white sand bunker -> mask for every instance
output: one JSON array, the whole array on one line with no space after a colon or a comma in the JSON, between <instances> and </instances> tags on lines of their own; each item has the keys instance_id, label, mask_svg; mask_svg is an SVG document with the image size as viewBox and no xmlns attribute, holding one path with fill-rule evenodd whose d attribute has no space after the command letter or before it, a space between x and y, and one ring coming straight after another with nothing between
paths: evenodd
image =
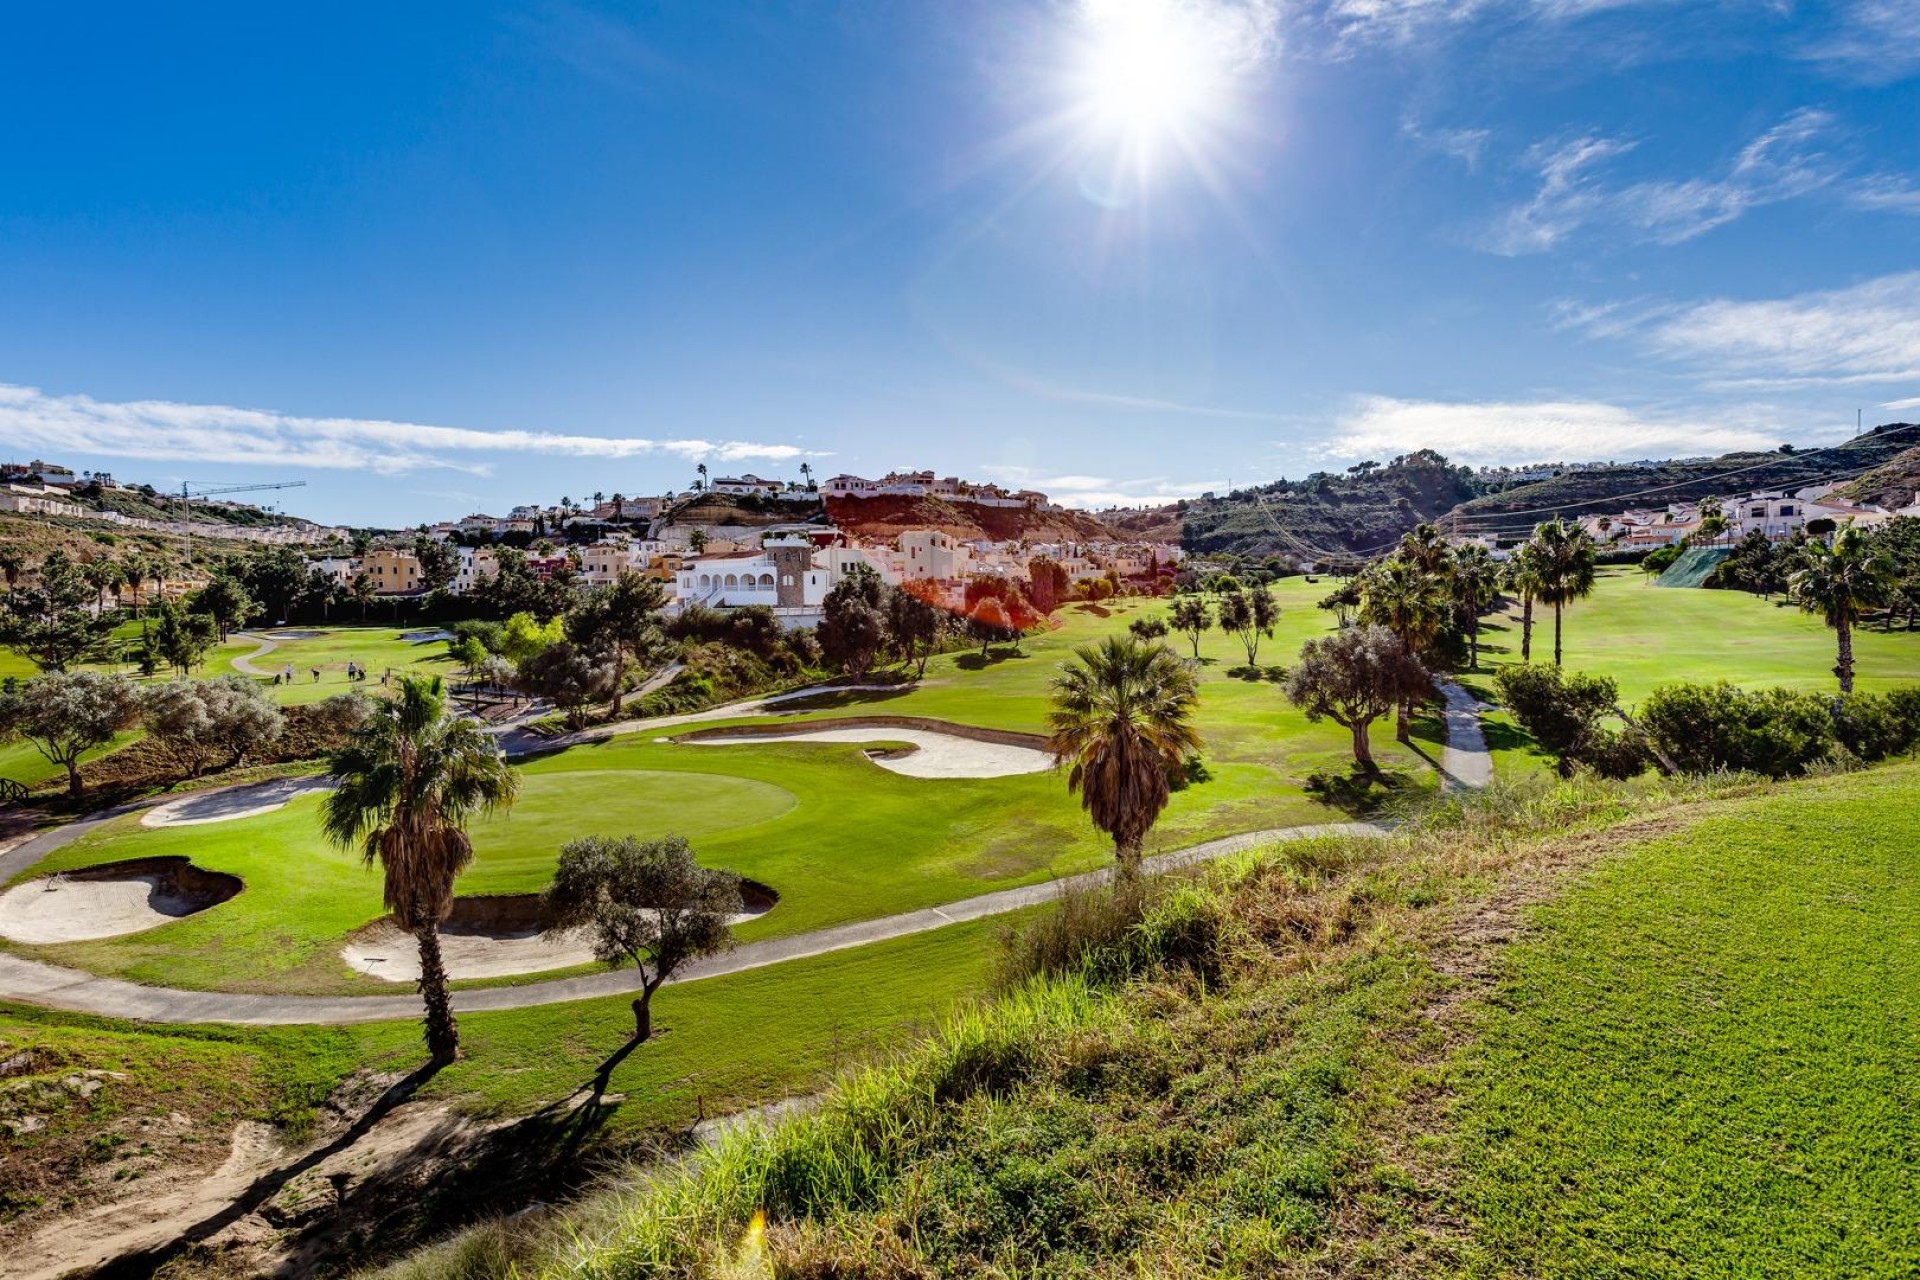
<instances>
[{"instance_id":1,"label":"white sand bunker","mask_svg":"<svg viewBox=\"0 0 1920 1280\"><path fill-rule=\"evenodd\" d=\"M195 867L184 857L142 859L73 871L27 881L0 895L0 936L19 943L46 944L89 940L141 932L205 910L235 896L243 886L237 877Z\"/></svg>"},{"instance_id":2,"label":"white sand bunker","mask_svg":"<svg viewBox=\"0 0 1920 1280\"><path fill-rule=\"evenodd\" d=\"M544 919L538 894L460 897L440 931L442 958L450 977L456 980L505 977L575 967L593 962L592 947L582 935L567 935L551 939L542 935ZM421 977L416 939L384 917L357 932L340 953L351 969L385 981L413 983ZM762 915L777 902L777 893L750 880L742 885L747 910L731 920L737 924Z\"/></svg>"},{"instance_id":3,"label":"white sand bunker","mask_svg":"<svg viewBox=\"0 0 1920 1280\"><path fill-rule=\"evenodd\" d=\"M797 726L789 730L682 737L679 742L712 746L787 741L839 743L904 743L912 749L905 752L872 751L866 754L875 764L902 775L926 779L993 778L1042 772L1052 766L1051 756L1036 746L978 739L936 729L883 726L819 727Z\"/></svg>"},{"instance_id":4,"label":"white sand bunker","mask_svg":"<svg viewBox=\"0 0 1920 1280\"><path fill-rule=\"evenodd\" d=\"M324 776L282 779L182 797L151 809L142 815L141 824L146 827L170 827L232 821L258 816L282 808L295 796L311 791L330 789L331 784Z\"/></svg>"}]
</instances>

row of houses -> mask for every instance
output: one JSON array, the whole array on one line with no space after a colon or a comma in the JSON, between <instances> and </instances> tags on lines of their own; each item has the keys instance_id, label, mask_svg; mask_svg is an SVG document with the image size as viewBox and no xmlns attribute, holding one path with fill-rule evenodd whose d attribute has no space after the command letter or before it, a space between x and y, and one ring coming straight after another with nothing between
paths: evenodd
<instances>
[{"instance_id":1,"label":"row of houses","mask_svg":"<svg viewBox=\"0 0 1920 1280\"><path fill-rule=\"evenodd\" d=\"M1650 549L1680 543L1699 532L1710 508L1717 507L1727 526L1723 538L1733 542L1756 531L1774 541L1787 540L1813 520L1830 521L1835 528L1851 524L1866 528L1882 524L1898 516L1920 517L1920 492L1911 505L1897 509L1856 503L1839 496L1840 483L1828 483L1792 491L1768 490L1694 503L1675 503L1659 509L1630 509L1619 513L1581 517L1578 523L1597 540L1630 548Z\"/></svg>"},{"instance_id":2,"label":"row of houses","mask_svg":"<svg viewBox=\"0 0 1920 1280\"><path fill-rule=\"evenodd\" d=\"M302 523L247 526L212 521L156 520L88 506L73 501L68 489L54 486L19 483L0 483L0 511L31 515L72 518L113 525L121 528L172 534L176 536L239 541L269 545L310 545L346 535L346 530Z\"/></svg>"},{"instance_id":3,"label":"row of houses","mask_svg":"<svg viewBox=\"0 0 1920 1280\"><path fill-rule=\"evenodd\" d=\"M891 472L876 481L850 474L833 476L821 486L821 492L831 498L870 498L887 496L957 498L981 505L1013 508L1054 509L1048 495L1037 490L1023 489L1010 491L991 483L972 483L953 476L938 477L930 471Z\"/></svg>"}]
</instances>

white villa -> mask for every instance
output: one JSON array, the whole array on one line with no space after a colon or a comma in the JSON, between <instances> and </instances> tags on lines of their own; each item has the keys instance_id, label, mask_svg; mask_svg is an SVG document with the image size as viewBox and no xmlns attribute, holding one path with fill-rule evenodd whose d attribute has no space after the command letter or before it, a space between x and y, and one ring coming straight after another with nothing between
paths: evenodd
<instances>
[{"instance_id":1,"label":"white villa","mask_svg":"<svg viewBox=\"0 0 1920 1280\"><path fill-rule=\"evenodd\" d=\"M837 545L816 548L806 536L784 535L767 538L760 549L702 555L684 561L674 580L674 594L678 608L696 602L722 609L766 604L794 625L811 625L831 588L860 563L872 568L891 584L900 581L889 562L861 548Z\"/></svg>"}]
</instances>

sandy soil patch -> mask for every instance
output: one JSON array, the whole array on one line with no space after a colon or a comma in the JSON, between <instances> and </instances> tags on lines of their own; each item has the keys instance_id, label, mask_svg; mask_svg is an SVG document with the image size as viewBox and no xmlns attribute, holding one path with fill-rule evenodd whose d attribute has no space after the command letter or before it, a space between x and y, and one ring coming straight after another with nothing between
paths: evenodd
<instances>
[{"instance_id":1,"label":"sandy soil patch","mask_svg":"<svg viewBox=\"0 0 1920 1280\"><path fill-rule=\"evenodd\" d=\"M904 753L868 752L868 757L879 766L903 775L919 778L992 778L1041 772L1051 767L1051 756L1038 748L983 741L927 729L884 727L851 727L843 728L797 728L790 732L683 739L692 745L713 746L789 741L840 743L904 743L913 749Z\"/></svg>"},{"instance_id":2,"label":"sandy soil patch","mask_svg":"<svg viewBox=\"0 0 1920 1280\"><path fill-rule=\"evenodd\" d=\"M454 913L440 930L442 956L450 977L456 980L506 977L575 967L593 962L592 948L584 936L545 937L537 894L457 899ZM385 981L411 983L420 979L417 941L385 918L358 931L340 953L353 970ZM731 920L735 925L753 919L770 909L778 897L762 887L752 885L746 894L749 909Z\"/></svg>"},{"instance_id":3,"label":"sandy soil patch","mask_svg":"<svg viewBox=\"0 0 1920 1280\"><path fill-rule=\"evenodd\" d=\"M310 791L330 789L331 783L323 777L283 779L186 796L152 808L141 816L141 826L153 828L192 825L239 820L264 814L283 808L293 797Z\"/></svg>"},{"instance_id":4,"label":"sandy soil patch","mask_svg":"<svg viewBox=\"0 0 1920 1280\"><path fill-rule=\"evenodd\" d=\"M238 878L197 868L183 858L151 858L32 879L0 894L0 936L18 943L49 944L96 939L140 932L203 911L233 897L242 887Z\"/></svg>"}]
</instances>

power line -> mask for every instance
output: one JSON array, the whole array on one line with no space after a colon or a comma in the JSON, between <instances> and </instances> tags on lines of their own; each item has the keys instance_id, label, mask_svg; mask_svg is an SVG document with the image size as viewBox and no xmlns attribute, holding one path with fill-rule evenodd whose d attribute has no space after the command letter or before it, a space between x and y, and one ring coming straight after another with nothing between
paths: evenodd
<instances>
[{"instance_id":1,"label":"power line","mask_svg":"<svg viewBox=\"0 0 1920 1280\"><path fill-rule=\"evenodd\" d=\"M1612 503L1706 484L1778 465L1777 458L1769 461L1670 484L1591 499L1558 503L1550 506L1514 511L1457 514L1451 513L1443 518L1455 523L1464 520L1501 520L1536 514L1554 514L1571 509ZM1793 455L1798 460L1856 448L1871 442L1867 437L1859 437L1837 445ZM1871 441L1876 444L1895 432L1920 430L1920 424L1907 424L1886 428ZM1857 474L1863 474L1873 467L1865 467Z\"/></svg>"}]
</instances>

